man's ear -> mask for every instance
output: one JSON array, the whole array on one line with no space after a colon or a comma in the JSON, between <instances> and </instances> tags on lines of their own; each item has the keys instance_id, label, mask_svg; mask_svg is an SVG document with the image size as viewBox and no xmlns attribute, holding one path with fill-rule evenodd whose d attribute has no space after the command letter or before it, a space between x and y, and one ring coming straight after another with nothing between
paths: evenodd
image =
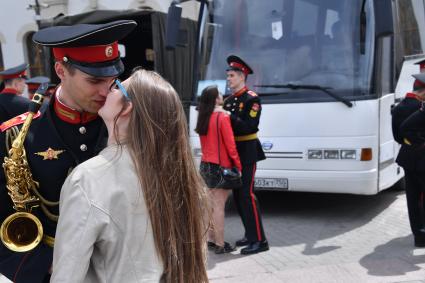
<instances>
[{"instance_id":1,"label":"man's ear","mask_svg":"<svg viewBox=\"0 0 425 283\"><path fill-rule=\"evenodd\" d=\"M54 64L55 71L58 77L62 80L64 80L65 76L65 69L62 63L58 62L55 62L55 66Z\"/></svg>"},{"instance_id":2,"label":"man's ear","mask_svg":"<svg viewBox=\"0 0 425 283\"><path fill-rule=\"evenodd\" d=\"M12 88L17 89L19 85L19 83L18 79L14 79L12 80L10 86L11 84Z\"/></svg>"}]
</instances>

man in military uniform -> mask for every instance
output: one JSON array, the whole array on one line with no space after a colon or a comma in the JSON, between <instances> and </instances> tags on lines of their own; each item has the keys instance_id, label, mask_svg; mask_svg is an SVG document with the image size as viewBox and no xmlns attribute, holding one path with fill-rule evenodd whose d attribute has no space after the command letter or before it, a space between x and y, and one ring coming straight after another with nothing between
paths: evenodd
<instances>
[{"instance_id":1,"label":"man in military uniform","mask_svg":"<svg viewBox=\"0 0 425 283\"><path fill-rule=\"evenodd\" d=\"M417 247L425 247L424 213L425 201L423 194L425 190L425 165L423 158L425 155L425 148L417 145L422 141L415 136L425 130L424 124L418 125L418 129L408 129L412 126L416 127L412 122L409 117L420 109L421 105L425 99L425 74L412 75L416 78L413 88L413 91L406 94L406 96L397 106L392 109L392 128L394 138L401 146L396 162L404 169L405 175L407 205L410 225L414 238L414 245ZM404 122L410 120L406 126ZM424 116L419 113L419 117ZM417 117L416 119L412 121L417 121Z\"/></svg>"},{"instance_id":2,"label":"man in military uniform","mask_svg":"<svg viewBox=\"0 0 425 283\"><path fill-rule=\"evenodd\" d=\"M29 106L29 100L21 95L25 92L26 85L25 80L26 71L28 64L21 64L21 65L11 68L5 70L0 73L4 87L0 94L0 124L7 120L12 118L27 111Z\"/></svg>"},{"instance_id":3,"label":"man in military uniform","mask_svg":"<svg viewBox=\"0 0 425 283\"><path fill-rule=\"evenodd\" d=\"M38 31L33 37L33 41L44 46L52 47L55 60L55 70L61 82L49 104L45 104L37 114L30 127L25 143L26 154L33 178L39 185L36 193L41 199L40 207L33 213L41 220L44 232L42 243L29 252L20 253L12 252L0 244L0 273L17 283L40 282L48 282L50 277L49 273L51 268L55 233L59 211L58 206L61 187L69 172L80 163L94 156L106 146L107 135L104 123L97 114L98 109L103 105L114 79L124 71L124 66L119 56L118 41L132 31L137 24L133 21L116 21L110 23L95 25L55 26ZM15 132L14 127L21 127L26 115L21 115L4 123L0 127L1 132L0 139L0 160L4 159L6 144ZM1 169L0 178L0 221L14 212L5 186L6 178Z\"/></svg>"},{"instance_id":4,"label":"man in military uniform","mask_svg":"<svg viewBox=\"0 0 425 283\"><path fill-rule=\"evenodd\" d=\"M48 101L50 95L54 94L55 85L54 84L50 84L50 80L48 77L42 76L37 76L26 80L26 82L28 89L28 96L30 100L32 99L35 93L39 87L42 83L48 83L48 90L45 95L44 99L46 100L46 97Z\"/></svg>"},{"instance_id":5,"label":"man in military uniform","mask_svg":"<svg viewBox=\"0 0 425 283\"><path fill-rule=\"evenodd\" d=\"M254 179L256 168L256 162L266 159L257 135L261 111L261 103L257 94L249 90L245 85L247 76L253 73L252 69L243 61L237 56L232 55L227 58L228 67L227 72L227 81L232 93L224 102L224 109L230 112L233 131L234 132L236 144L242 166L242 187L233 190L234 201L245 229L245 237L236 242L236 246L248 246L241 250L241 254L252 254L268 250L269 246L264 233L259 205L254 193Z\"/></svg>"}]
</instances>

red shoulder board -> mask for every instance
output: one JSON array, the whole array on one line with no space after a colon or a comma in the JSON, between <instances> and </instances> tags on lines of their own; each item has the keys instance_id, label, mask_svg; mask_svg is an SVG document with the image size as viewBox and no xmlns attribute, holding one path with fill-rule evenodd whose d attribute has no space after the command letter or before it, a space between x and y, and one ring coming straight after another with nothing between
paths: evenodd
<instances>
[{"instance_id":1,"label":"red shoulder board","mask_svg":"<svg viewBox=\"0 0 425 283\"><path fill-rule=\"evenodd\" d=\"M259 96L254 92L250 90L247 92L250 96L255 97Z\"/></svg>"},{"instance_id":2,"label":"red shoulder board","mask_svg":"<svg viewBox=\"0 0 425 283\"><path fill-rule=\"evenodd\" d=\"M24 123L29 113L30 112L26 112L26 113L21 114L7 121L3 122L0 126L0 131L3 132L10 128L14 126L19 125ZM38 111L33 117L33 119L35 119L42 115L40 111Z\"/></svg>"}]
</instances>

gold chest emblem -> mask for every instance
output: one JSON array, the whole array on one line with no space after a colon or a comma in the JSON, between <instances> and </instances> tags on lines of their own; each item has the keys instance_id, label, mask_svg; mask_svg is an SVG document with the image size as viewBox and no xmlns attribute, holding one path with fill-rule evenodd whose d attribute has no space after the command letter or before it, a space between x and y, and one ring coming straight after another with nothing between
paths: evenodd
<instances>
[{"instance_id":1,"label":"gold chest emblem","mask_svg":"<svg viewBox=\"0 0 425 283\"><path fill-rule=\"evenodd\" d=\"M42 152L36 152L35 154L43 157L43 160L49 160L58 159L58 155L64 152L66 150L53 150L53 149L49 147L46 151Z\"/></svg>"}]
</instances>

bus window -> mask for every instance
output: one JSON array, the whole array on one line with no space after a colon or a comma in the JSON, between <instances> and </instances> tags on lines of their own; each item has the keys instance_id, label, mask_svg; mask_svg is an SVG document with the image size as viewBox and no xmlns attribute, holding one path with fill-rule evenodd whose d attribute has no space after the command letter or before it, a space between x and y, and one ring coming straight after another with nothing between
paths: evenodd
<instances>
[{"instance_id":1,"label":"bus window","mask_svg":"<svg viewBox=\"0 0 425 283\"><path fill-rule=\"evenodd\" d=\"M328 95L316 90L285 90L268 87L254 87L258 85L279 85L289 83L315 85L332 88L333 92L351 99L362 99L371 93L371 82L374 51L373 18L369 18L366 29L367 43L365 54L361 54L359 46L360 12L362 1L342 0L315 1L309 0L270 0L266 1L246 0L237 0L233 1L214 1L211 9L210 22L206 23L201 46L199 73L201 83L225 80L226 58L229 54L237 54L246 60L254 70L254 74L247 81L248 86L261 95L265 94L263 103L317 101L328 101L333 100ZM366 17L373 17L373 1L366 1Z\"/></svg>"}]
</instances>

